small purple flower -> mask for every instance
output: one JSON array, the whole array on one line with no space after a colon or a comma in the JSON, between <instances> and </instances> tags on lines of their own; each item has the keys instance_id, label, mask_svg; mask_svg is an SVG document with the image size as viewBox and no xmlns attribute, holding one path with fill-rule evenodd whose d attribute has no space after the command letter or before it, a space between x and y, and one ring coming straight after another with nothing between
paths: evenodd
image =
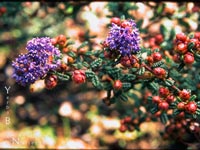
<instances>
[{"instance_id":1,"label":"small purple flower","mask_svg":"<svg viewBox=\"0 0 200 150\"><path fill-rule=\"evenodd\" d=\"M48 72L52 70L52 71L56 70L59 66L61 61L60 58L61 58L61 54L58 48L54 47L51 43L51 39L47 37L43 37L41 38L33 38L32 40L28 41L27 46L28 53L26 54L21 55L14 61L13 61L12 65L14 69L13 77L16 81L17 82L23 86L33 83L37 80L45 76Z\"/></svg>"},{"instance_id":2,"label":"small purple flower","mask_svg":"<svg viewBox=\"0 0 200 150\"><path fill-rule=\"evenodd\" d=\"M106 38L106 42L111 50L112 51L117 51L123 56L131 55L131 54L136 52L140 50L139 43L140 42L139 33L135 23L133 20L128 20L121 23L121 26L119 26L116 24L112 23L112 25L110 29L108 37Z\"/></svg>"}]
</instances>

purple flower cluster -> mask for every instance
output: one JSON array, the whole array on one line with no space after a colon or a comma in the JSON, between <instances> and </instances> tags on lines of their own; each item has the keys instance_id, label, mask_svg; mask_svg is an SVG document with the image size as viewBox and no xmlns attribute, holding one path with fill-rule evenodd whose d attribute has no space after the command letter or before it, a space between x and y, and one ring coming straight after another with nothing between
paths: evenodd
<instances>
[{"instance_id":1,"label":"purple flower cluster","mask_svg":"<svg viewBox=\"0 0 200 150\"><path fill-rule=\"evenodd\" d=\"M112 25L110 29L108 37L107 37L105 42L107 43L109 48L113 51L117 51L123 56L131 55L131 54L136 52L140 50L139 43L140 41L138 29L137 30L136 25L134 21L130 19L131 20L126 20L123 22L122 22L120 26L116 24L112 23Z\"/></svg>"},{"instance_id":2,"label":"purple flower cluster","mask_svg":"<svg viewBox=\"0 0 200 150\"><path fill-rule=\"evenodd\" d=\"M43 77L50 71L56 70L59 66L61 61L61 54L58 48L54 47L51 43L51 39L48 37L42 37L40 38L33 38L32 40L28 41L26 48L28 51L28 53L21 55L14 61L13 61L12 65L14 69L13 77L20 85L24 86L28 84L34 83L37 80Z\"/></svg>"}]
</instances>

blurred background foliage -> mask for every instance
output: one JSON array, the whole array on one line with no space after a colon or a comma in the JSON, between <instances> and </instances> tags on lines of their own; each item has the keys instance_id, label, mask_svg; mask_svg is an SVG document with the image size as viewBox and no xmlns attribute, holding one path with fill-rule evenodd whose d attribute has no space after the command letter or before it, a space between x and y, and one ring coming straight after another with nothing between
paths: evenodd
<instances>
[{"instance_id":1,"label":"blurred background foliage","mask_svg":"<svg viewBox=\"0 0 200 150\"><path fill-rule=\"evenodd\" d=\"M100 42L106 38L109 28L111 17L120 17L131 18L135 20L140 31L140 35L142 39L141 44L145 47L156 48L151 46L149 39L160 33L164 36L164 41L158 48L165 50L172 54L173 43L173 39L176 33L181 31L187 34L192 32L199 31L200 14L199 16L200 7L199 3L189 2L162 2L158 3L152 2L87 2L89 1L77 2L73 1L67 2L46 2L45 0L40 2L0 2L0 107L1 119L0 128L0 148L82 148L107 148L111 149L122 148L157 148L178 146L183 149L195 147L195 141L188 145L175 139L166 139L159 133L164 131L164 127L161 123L149 122L142 123L140 126L140 132L136 130L132 132L127 131L124 133L119 132L120 118L135 112L134 106L143 99L140 85L138 85L132 95L136 103L130 99L126 102L120 101L108 107L101 101L107 92L103 91L95 91L89 83L79 86L72 83L61 83L55 88L51 90L45 90L43 80L38 81L29 87L22 87L16 84L11 77L12 71L11 62L21 53L26 53L25 45L27 41L35 37L48 36L52 38L60 34L63 34L75 41L75 47L79 45L84 41L89 41L89 49L101 49ZM8 94L6 93L5 86L10 86L11 88ZM10 123L6 122L6 117L10 119ZM191 81L191 88L194 86Z\"/></svg>"}]
</instances>

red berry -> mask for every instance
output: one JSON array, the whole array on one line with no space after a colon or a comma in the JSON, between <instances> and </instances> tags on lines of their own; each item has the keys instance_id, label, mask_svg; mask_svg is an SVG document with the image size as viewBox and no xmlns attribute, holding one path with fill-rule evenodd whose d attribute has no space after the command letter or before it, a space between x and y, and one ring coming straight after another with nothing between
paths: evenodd
<instances>
[{"instance_id":1,"label":"red berry","mask_svg":"<svg viewBox=\"0 0 200 150\"><path fill-rule=\"evenodd\" d=\"M179 118L184 118L185 116L185 112L181 111L183 112L181 112L176 116Z\"/></svg>"},{"instance_id":2,"label":"red berry","mask_svg":"<svg viewBox=\"0 0 200 150\"><path fill-rule=\"evenodd\" d=\"M3 6L1 8L0 6L0 11L2 14L6 12L7 10L7 8Z\"/></svg>"},{"instance_id":3,"label":"red berry","mask_svg":"<svg viewBox=\"0 0 200 150\"><path fill-rule=\"evenodd\" d=\"M160 103L161 101L161 100L160 96L153 96L152 99L153 102L156 103Z\"/></svg>"},{"instance_id":4,"label":"red berry","mask_svg":"<svg viewBox=\"0 0 200 150\"><path fill-rule=\"evenodd\" d=\"M198 47L200 43L199 42L198 38L192 38L194 39L190 39L189 42L190 44L191 42L194 43L194 47ZM200 37L199 38L200 40Z\"/></svg>"},{"instance_id":5,"label":"red berry","mask_svg":"<svg viewBox=\"0 0 200 150\"><path fill-rule=\"evenodd\" d=\"M183 102L179 102L177 105L177 109L182 110L186 109L185 108L185 103Z\"/></svg>"},{"instance_id":6,"label":"red berry","mask_svg":"<svg viewBox=\"0 0 200 150\"><path fill-rule=\"evenodd\" d=\"M174 102L175 97L172 95L168 95L166 99L167 102L170 103Z\"/></svg>"},{"instance_id":7,"label":"red berry","mask_svg":"<svg viewBox=\"0 0 200 150\"><path fill-rule=\"evenodd\" d=\"M121 27L126 28L127 27L131 27L131 26L130 22L129 22L125 20L123 22L122 20Z\"/></svg>"},{"instance_id":8,"label":"red berry","mask_svg":"<svg viewBox=\"0 0 200 150\"><path fill-rule=\"evenodd\" d=\"M58 80L56 75L48 75L45 77L45 81L43 82L45 82L45 86L47 89L51 89L55 87L57 84L57 82Z\"/></svg>"},{"instance_id":9,"label":"red berry","mask_svg":"<svg viewBox=\"0 0 200 150\"><path fill-rule=\"evenodd\" d=\"M66 36L62 35L60 35L57 37L57 41L59 45L64 46L66 42L67 38L66 40Z\"/></svg>"},{"instance_id":10,"label":"red berry","mask_svg":"<svg viewBox=\"0 0 200 150\"><path fill-rule=\"evenodd\" d=\"M166 76L166 72L163 68L159 67L155 68L154 67L153 71L156 77L157 76L159 78L164 78Z\"/></svg>"},{"instance_id":11,"label":"red berry","mask_svg":"<svg viewBox=\"0 0 200 150\"><path fill-rule=\"evenodd\" d=\"M199 12L199 10L200 10L198 6L194 5L192 9L192 12Z\"/></svg>"},{"instance_id":12,"label":"red berry","mask_svg":"<svg viewBox=\"0 0 200 150\"><path fill-rule=\"evenodd\" d=\"M154 61L152 56L148 56L146 59L150 65L151 63L152 65L153 61Z\"/></svg>"},{"instance_id":13,"label":"red berry","mask_svg":"<svg viewBox=\"0 0 200 150\"><path fill-rule=\"evenodd\" d=\"M169 95L169 91L168 88L162 87L160 87L159 90L159 94L161 97L165 97Z\"/></svg>"},{"instance_id":14,"label":"red berry","mask_svg":"<svg viewBox=\"0 0 200 150\"><path fill-rule=\"evenodd\" d=\"M187 112L192 114L196 112L197 108L197 106L196 102L192 101L188 103L187 103L185 107L185 108Z\"/></svg>"},{"instance_id":15,"label":"red berry","mask_svg":"<svg viewBox=\"0 0 200 150\"><path fill-rule=\"evenodd\" d=\"M57 44L57 38L52 38L51 41L52 44L55 45Z\"/></svg>"},{"instance_id":16,"label":"red berry","mask_svg":"<svg viewBox=\"0 0 200 150\"><path fill-rule=\"evenodd\" d=\"M127 126L123 124L124 125L121 125L119 129L121 133L122 132L125 132L127 130Z\"/></svg>"},{"instance_id":17,"label":"red berry","mask_svg":"<svg viewBox=\"0 0 200 150\"><path fill-rule=\"evenodd\" d=\"M132 120L133 119L129 116L128 116L124 118L124 122L126 123L130 123Z\"/></svg>"},{"instance_id":18,"label":"red berry","mask_svg":"<svg viewBox=\"0 0 200 150\"><path fill-rule=\"evenodd\" d=\"M75 70L72 74L72 80L76 83L80 84L85 82L86 78L85 72L82 70Z\"/></svg>"},{"instance_id":19,"label":"red berry","mask_svg":"<svg viewBox=\"0 0 200 150\"><path fill-rule=\"evenodd\" d=\"M153 37L152 36L149 40L149 43L150 47L154 47L156 45L155 42L156 44L156 39Z\"/></svg>"},{"instance_id":20,"label":"red berry","mask_svg":"<svg viewBox=\"0 0 200 150\"><path fill-rule=\"evenodd\" d=\"M120 90L122 87L122 82L120 80L116 80L114 83L113 87L115 88L113 89Z\"/></svg>"},{"instance_id":21,"label":"red berry","mask_svg":"<svg viewBox=\"0 0 200 150\"><path fill-rule=\"evenodd\" d=\"M183 43L179 43L176 47L175 49L178 53L183 54L185 54L187 51L187 45Z\"/></svg>"},{"instance_id":22,"label":"red berry","mask_svg":"<svg viewBox=\"0 0 200 150\"><path fill-rule=\"evenodd\" d=\"M175 54L174 56L173 54L173 58L174 62L179 63L180 63L181 59L180 60L180 55L179 54Z\"/></svg>"},{"instance_id":23,"label":"red berry","mask_svg":"<svg viewBox=\"0 0 200 150\"><path fill-rule=\"evenodd\" d=\"M194 61L194 55L191 53L189 52L185 54L183 60L185 64L189 64L188 65L193 63Z\"/></svg>"},{"instance_id":24,"label":"red berry","mask_svg":"<svg viewBox=\"0 0 200 150\"><path fill-rule=\"evenodd\" d=\"M111 18L111 23L116 23L114 24L120 25L121 23L121 22L120 18L116 17L112 17L114 18Z\"/></svg>"},{"instance_id":25,"label":"red berry","mask_svg":"<svg viewBox=\"0 0 200 150\"><path fill-rule=\"evenodd\" d=\"M80 54L85 54L87 51L87 49L85 48L80 48L78 52Z\"/></svg>"},{"instance_id":26,"label":"red berry","mask_svg":"<svg viewBox=\"0 0 200 150\"><path fill-rule=\"evenodd\" d=\"M183 33L179 33L177 34L176 35L176 40L181 40L179 41L185 42L187 40L187 36Z\"/></svg>"},{"instance_id":27,"label":"red berry","mask_svg":"<svg viewBox=\"0 0 200 150\"><path fill-rule=\"evenodd\" d=\"M162 34L158 34L155 36L156 42L157 43L159 44L163 42L163 38Z\"/></svg>"},{"instance_id":28,"label":"red berry","mask_svg":"<svg viewBox=\"0 0 200 150\"><path fill-rule=\"evenodd\" d=\"M179 92L179 97L184 101L188 100L190 97L190 92L185 89L183 89L183 90Z\"/></svg>"},{"instance_id":29,"label":"red berry","mask_svg":"<svg viewBox=\"0 0 200 150\"><path fill-rule=\"evenodd\" d=\"M125 123L125 120L123 119L120 120L121 125Z\"/></svg>"},{"instance_id":30,"label":"red berry","mask_svg":"<svg viewBox=\"0 0 200 150\"><path fill-rule=\"evenodd\" d=\"M156 52L152 54L153 60L154 62L158 62L158 61L162 60L162 55L158 52Z\"/></svg>"},{"instance_id":31,"label":"red berry","mask_svg":"<svg viewBox=\"0 0 200 150\"><path fill-rule=\"evenodd\" d=\"M109 47L108 46L110 45L105 41L100 44L104 47L103 48Z\"/></svg>"},{"instance_id":32,"label":"red berry","mask_svg":"<svg viewBox=\"0 0 200 150\"><path fill-rule=\"evenodd\" d=\"M106 51L104 51L104 57L107 58L111 58L111 56L110 52Z\"/></svg>"},{"instance_id":33,"label":"red berry","mask_svg":"<svg viewBox=\"0 0 200 150\"><path fill-rule=\"evenodd\" d=\"M163 101L159 103L158 108L162 110L167 110L169 108L169 104L165 101Z\"/></svg>"},{"instance_id":34,"label":"red berry","mask_svg":"<svg viewBox=\"0 0 200 150\"><path fill-rule=\"evenodd\" d=\"M121 56L120 63L125 67L130 67L135 63L135 59L131 56L123 56L122 58Z\"/></svg>"},{"instance_id":35,"label":"red berry","mask_svg":"<svg viewBox=\"0 0 200 150\"><path fill-rule=\"evenodd\" d=\"M200 40L200 32L196 32L194 35L194 39L195 38Z\"/></svg>"}]
</instances>

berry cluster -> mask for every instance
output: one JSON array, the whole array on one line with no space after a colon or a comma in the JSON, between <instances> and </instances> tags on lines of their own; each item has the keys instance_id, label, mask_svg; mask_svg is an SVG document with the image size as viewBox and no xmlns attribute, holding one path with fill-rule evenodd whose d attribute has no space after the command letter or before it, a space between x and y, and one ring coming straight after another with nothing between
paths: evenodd
<instances>
[{"instance_id":1,"label":"berry cluster","mask_svg":"<svg viewBox=\"0 0 200 150\"><path fill-rule=\"evenodd\" d=\"M173 136L173 139L178 139L182 141L187 141L193 136L198 136L200 130L200 126L199 123L193 120L189 119L185 119L181 117L179 117L175 119L171 119L169 124L166 126L165 131L163 134L163 137L166 139L171 139Z\"/></svg>"},{"instance_id":2,"label":"berry cluster","mask_svg":"<svg viewBox=\"0 0 200 150\"><path fill-rule=\"evenodd\" d=\"M170 92L168 88L164 87L160 87L159 90L159 95L153 96L152 97L152 102L156 104L159 109L159 110L163 111L167 111L169 109L169 105L173 102L175 101L175 99L174 95Z\"/></svg>"},{"instance_id":3,"label":"berry cluster","mask_svg":"<svg viewBox=\"0 0 200 150\"><path fill-rule=\"evenodd\" d=\"M189 91L185 89L184 88L181 92L180 90L176 103L175 101L176 106L179 111L183 111L188 113L191 114L195 114L199 112L199 109L197 103L193 100L194 96L192 98L191 95L190 91Z\"/></svg>"},{"instance_id":4,"label":"berry cluster","mask_svg":"<svg viewBox=\"0 0 200 150\"><path fill-rule=\"evenodd\" d=\"M198 54L200 50L200 32L196 32L193 37L187 37L184 33L180 33L176 35L175 44L175 50L176 54L173 57L174 61L178 63L182 62L186 65L190 65L194 63L195 59L195 55L196 53Z\"/></svg>"},{"instance_id":5,"label":"berry cluster","mask_svg":"<svg viewBox=\"0 0 200 150\"><path fill-rule=\"evenodd\" d=\"M133 131L135 129L135 125L139 123L139 120L137 119L133 119L129 116L126 117L122 119L121 119L120 123L121 123L120 129L119 127L120 132L124 132L128 130L129 131Z\"/></svg>"},{"instance_id":6,"label":"berry cluster","mask_svg":"<svg viewBox=\"0 0 200 150\"><path fill-rule=\"evenodd\" d=\"M164 40L164 39L162 34L159 34L155 35L156 36L150 38L149 41L149 45L152 50L159 49L160 49L160 45Z\"/></svg>"}]
</instances>

